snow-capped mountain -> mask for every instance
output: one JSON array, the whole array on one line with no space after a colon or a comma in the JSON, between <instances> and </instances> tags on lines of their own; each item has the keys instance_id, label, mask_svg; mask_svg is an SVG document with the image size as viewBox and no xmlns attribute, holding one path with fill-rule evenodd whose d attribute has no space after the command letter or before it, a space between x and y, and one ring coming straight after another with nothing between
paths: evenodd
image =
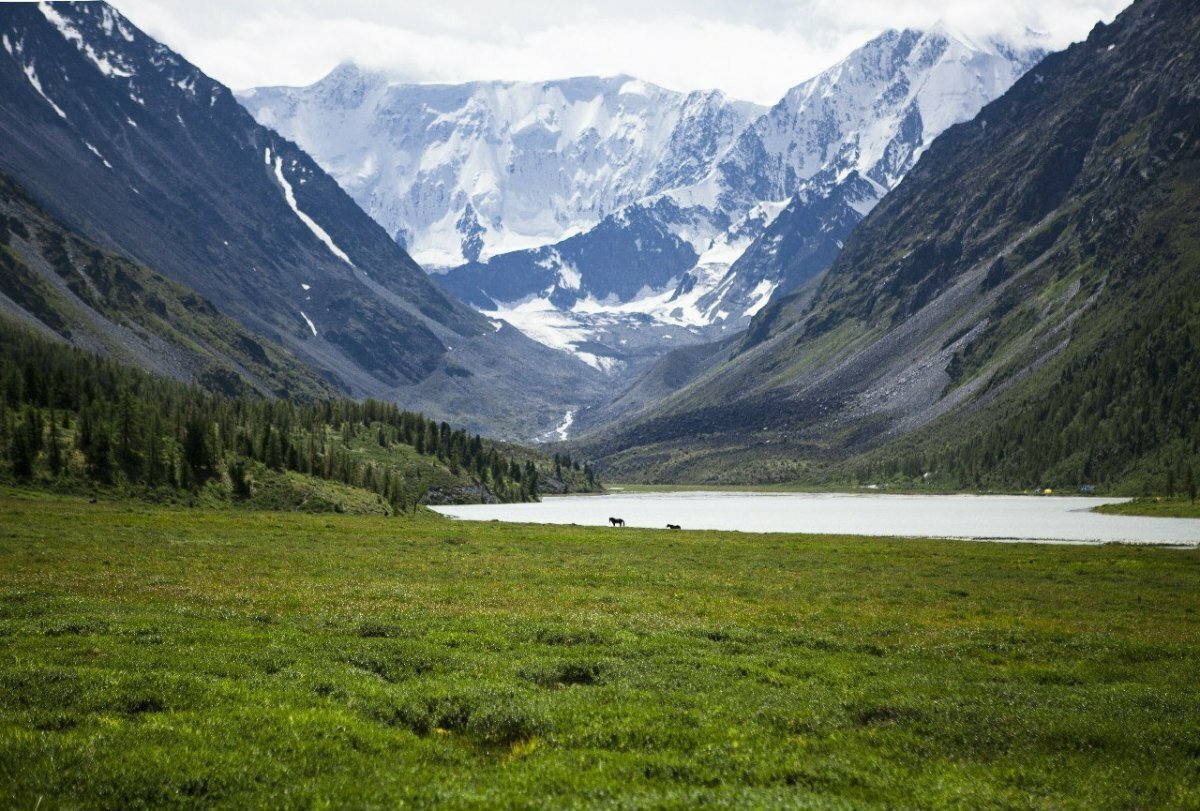
<instances>
[{"instance_id":1,"label":"snow-capped mountain","mask_svg":"<svg viewBox=\"0 0 1200 811\"><path fill-rule=\"evenodd\" d=\"M1040 49L974 42L939 25L928 31L887 31L824 73L791 89L780 102L750 124L699 180L649 195L604 219L596 228L554 245L457 267L442 278L443 284L481 308L507 320L543 342L576 350L585 361L609 369L687 342L717 338L743 328L774 294L794 290L829 266L853 227L908 171L939 132L974 115L987 103L1000 95L1042 56ZM629 279L637 271L634 255L651 270Z\"/></svg>"},{"instance_id":2,"label":"snow-capped mountain","mask_svg":"<svg viewBox=\"0 0 1200 811\"><path fill-rule=\"evenodd\" d=\"M347 62L313 85L303 88L270 87L245 91L239 98L261 123L302 144L383 227L428 269L450 267L512 251L549 244L591 228L608 215L645 196L700 180L763 108L730 100L718 91L678 93L627 76L578 78L546 82L481 82L459 85L399 85Z\"/></svg>"},{"instance_id":3,"label":"snow-capped mountain","mask_svg":"<svg viewBox=\"0 0 1200 811\"><path fill-rule=\"evenodd\" d=\"M787 199L807 181L844 179L853 170L883 191L896 185L931 140L952 124L971 119L987 103L1007 90L1043 53L992 42L977 43L939 24L926 31L888 30L824 73L791 89L784 98L743 132L704 191L714 194L723 209L744 209L760 201Z\"/></svg>"},{"instance_id":4,"label":"snow-capped mountain","mask_svg":"<svg viewBox=\"0 0 1200 811\"><path fill-rule=\"evenodd\" d=\"M540 85L491 83L444 87L395 86L345 65L310 89L267 88L247 93L242 99L260 121L283 131L313 152L361 204L427 263L440 267L460 256L466 261L438 278L446 287L494 317L508 321L532 337L607 371L632 366L681 344L709 340L741 329L777 292L795 289L830 265L853 226L901 179L937 135L953 124L971 118L1041 58L1042 50L968 38L939 25L925 31L886 31L825 72L793 88L773 107L753 116L753 108L711 93L676 94L627 77L571 80Z\"/></svg>"}]
</instances>

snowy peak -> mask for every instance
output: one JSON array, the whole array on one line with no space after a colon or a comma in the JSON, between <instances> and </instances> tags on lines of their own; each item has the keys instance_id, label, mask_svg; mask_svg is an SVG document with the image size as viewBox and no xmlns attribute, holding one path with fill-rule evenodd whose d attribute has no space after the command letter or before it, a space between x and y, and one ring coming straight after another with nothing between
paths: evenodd
<instances>
[{"instance_id":1,"label":"snowy peak","mask_svg":"<svg viewBox=\"0 0 1200 811\"><path fill-rule=\"evenodd\" d=\"M629 76L581 77L549 82L476 82L458 85L411 85L392 82L383 74L365 71L347 62L307 88L262 88L241 93L243 103L262 123L301 143L333 174L356 200L421 262L432 267L447 267L503 253L553 243L598 224L607 215L651 193L698 180L763 108L730 100L718 92L681 94Z\"/></svg>"},{"instance_id":2,"label":"snowy peak","mask_svg":"<svg viewBox=\"0 0 1200 811\"><path fill-rule=\"evenodd\" d=\"M878 184L882 192L895 185L933 138L949 126L973 117L983 105L1003 92L1044 54L1041 50L977 45L939 25L927 31L889 29L822 74L791 89L780 102L745 132L720 168L725 206L743 206L752 200L787 198L806 182L820 176L833 183L854 171Z\"/></svg>"},{"instance_id":3,"label":"snowy peak","mask_svg":"<svg viewBox=\"0 0 1200 811\"><path fill-rule=\"evenodd\" d=\"M302 144L378 222L429 269L445 270L440 282L459 296L549 346L568 350L605 372L633 366L673 345L726 335L744 327L772 296L802 285L829 266L850 230L901 180L936 136L953 124L970 118L1010 86L1042 53L1010 44L972 41L939 24L926 31L887 30L823 73L794 87L770 110L730 99L718 91L674 92L629 76L585 77L546 82L477 82L458 85L406 85L346 63L309 88L263 88L241 96L257 119Z\"/></svg>"},{"instance_id":4,"label":"snowy peak","mask_svg":"<svg viewBox=\"0 0 1200 811\"><path fill-rule=\"evenodd\" d=\"M168 86L175 91L176 101L213 107L221 99L232 100L227 90L181 59L169 49L144 34L107 3L77 2L39 2L36 8L54 28L89 61L102 76L124 88L130 101L145 108L145 94L149 89Z\"/></svg>"}]
</instances>

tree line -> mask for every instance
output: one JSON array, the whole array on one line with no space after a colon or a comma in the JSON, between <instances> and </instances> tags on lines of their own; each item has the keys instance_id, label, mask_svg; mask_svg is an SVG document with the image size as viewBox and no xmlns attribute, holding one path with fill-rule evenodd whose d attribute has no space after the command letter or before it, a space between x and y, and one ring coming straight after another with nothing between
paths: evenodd
<instances>
[{"instance_id":1,"label":"tree line","mask_svg":"<svg viewBox=\"0 0 1200 811\"><path fill-rule=\"evenodd\" d=\"M458 481L470 481L482 496L489 492L501 501L538 500L551 463L541 470L533 454L506 454L491 441L386 402L334 399L309 403L210 394L196 386L161 378L82 350L46 340L18 326L0 321L0 470L19 480L74 478L98 485L164 487L195 491L216 478L227 484L233 498L250 496L254 464L279 472L290 471L375 492L398 511L410 510L427 497L428 481L403 462L402 445L440 466ZM589 466L587 474L573 477L574 490L596 486Z\"/></svg>"}]
</instances>

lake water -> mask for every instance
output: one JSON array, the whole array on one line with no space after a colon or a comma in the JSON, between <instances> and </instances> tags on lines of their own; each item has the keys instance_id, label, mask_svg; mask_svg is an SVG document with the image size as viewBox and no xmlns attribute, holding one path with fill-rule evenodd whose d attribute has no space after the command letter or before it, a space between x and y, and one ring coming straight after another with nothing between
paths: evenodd
<instances>
[{"instance_id":1,"label":"lake water","mask_svg":"<svg viewBox=\"0 0 1200 811\"><path fill-rule=\"evenodd\" d=\"M608 525L609 516L623 518L628 526L663 528L669 523L692 529L955 538L987 540L1031 540L1083 543L1121 542L1200 546L1200 519L1152 518L1104 515L1090 512L1091 508L1123 499L1079 497L769 493L719 492L668 492L585 496L547 497L541 503L435 507L438 512L459 519L551 524Z\"/></svg>"}]
</instances>

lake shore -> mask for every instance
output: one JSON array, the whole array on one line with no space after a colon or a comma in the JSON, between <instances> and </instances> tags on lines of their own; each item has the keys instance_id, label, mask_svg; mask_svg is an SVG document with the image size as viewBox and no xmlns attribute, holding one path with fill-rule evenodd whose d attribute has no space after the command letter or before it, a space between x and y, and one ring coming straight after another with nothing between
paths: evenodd
<instances>
[{"instance_id":1,"label":"lake shore","mask_svg":"<svg viewBox=\"0 0 1200 811\"><path fill-rule=\"evenodd\" d=\"M622 518L629 527L665 528L669 523L698 530L912 537L1054 543L1139 543L1191 547L1200 544L1200 522L1165 522L1157 518L1098 514L1095 508L1124 503L1125 499L1075 496L951 495L919 495L866 492L849 493L686 490L624 493L615 490L601 496L557 497L538 503L495 505L457 505L434 508L441 514L466 520L607 526L611 517Z\"/></svg>"}]
</instances>

